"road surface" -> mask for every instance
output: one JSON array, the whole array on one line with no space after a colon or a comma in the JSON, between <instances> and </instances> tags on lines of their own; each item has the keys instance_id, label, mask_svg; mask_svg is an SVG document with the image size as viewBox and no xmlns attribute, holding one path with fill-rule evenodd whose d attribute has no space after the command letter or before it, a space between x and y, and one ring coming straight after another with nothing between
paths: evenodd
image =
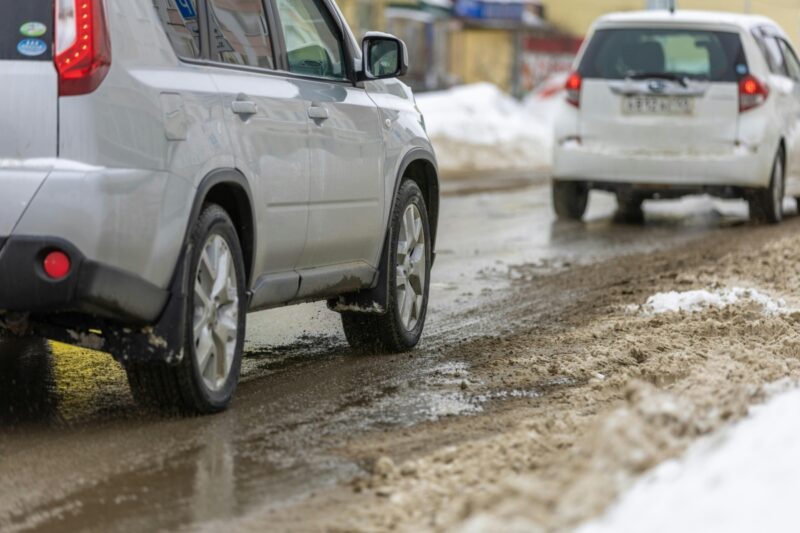
<instances>
[{"instance_id":1,"label":"road surface","mask_svg":"<svg viewBox=\"0 0 800 533\"><path fill-rule=\"evenodd\" d=\"M291 510L324 493L347 487L372 469L371 457L394 448L390 441L360 455L352 444L368 434L374 444L383 432L401 440L394 449L403 456L425 453L496 429L475 423L467 433L450 435L432 430L460 419L488 420L514 399L535 399L553 389L572 386L568 378L538 381L519 389L471 372L470 353L502 361L508 354L501 340L552 322L581 297L578 277L574 298L568 285L556 291L543 282L549 276L583 272L589 266L631 256L631 268L653 252L688 249L697 242L746 232L746 209L740 203L682 202L649 209L644 227L614 223L614 198L600 194L593 197L586 224L555 223L547 186L529 186L508 191L449 196L443 199L437 261L432 276L431 304L424 341L414 353L396 356L350 354L336 316L319 303L250 315L242 381L231 409L218 416L189 419L165 419L134 407L121 368L107 356L56 345L51 356L34 357L21 376L4 377L0 405L0 530L128 532L187 529L215 529L223 523L247 528L247 518L271 513L283 517L275 528L303 527Z\"/></svg>"}]
</instances>

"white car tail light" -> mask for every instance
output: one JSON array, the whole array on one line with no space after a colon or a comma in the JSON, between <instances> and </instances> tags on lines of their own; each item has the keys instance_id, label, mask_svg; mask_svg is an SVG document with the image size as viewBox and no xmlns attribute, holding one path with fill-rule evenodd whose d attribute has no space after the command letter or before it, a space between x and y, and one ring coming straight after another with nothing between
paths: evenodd
<instances>
[{"instance_id":1,"label":"white car tail light","mask_svg":"<svg viewBox=\"0 0 800 533\"><path fill-rule=\"evenodd\" d=\"M111 64L111 47L104 7L103 0L55 0L55 63L59 76L59 96L73 96L91 93L100 85L106 76Z\"/></svg>"},{"instance_id":2,"label":"white car tail light","mask_svg":"<svg viewBox=\"0 0 800 533\"><path fill-rule=\"evenodd\" d=\"M565 86L567 103L577 108L580 108L580 101L582 85L582 76L577 72L572 72L567 79Z\"/></svg>"},{"instance_id":3,"label":"white car tail light","mask_svg":"<svg viewBox=\"0 0 800 533\"><path fill-rule=\"evenodd\" d=\"M760 106L767 100L769 93L768 87L756 77L751 75L747 75L740 80L739 85L739 108L740 112L744 112Z\"/></svg>"}]
</instances>

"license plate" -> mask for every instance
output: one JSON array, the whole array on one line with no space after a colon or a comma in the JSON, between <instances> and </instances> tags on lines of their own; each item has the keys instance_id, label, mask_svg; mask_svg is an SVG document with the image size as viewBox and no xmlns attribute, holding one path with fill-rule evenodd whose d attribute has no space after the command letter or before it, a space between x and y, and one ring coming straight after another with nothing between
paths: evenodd
<instances>
[{"instance_id":1,"label":"license plate","mask_svg":"<svg viewBox=\"0 0 800 533\"><path fill-rule=\"evenodd\" d=\"M694 98L688 97L660 96L638 95L624 97L622 103L623 109L623 113L627 114L654 115L689 115L693 113Z\"/></svg>"}]
</instances>

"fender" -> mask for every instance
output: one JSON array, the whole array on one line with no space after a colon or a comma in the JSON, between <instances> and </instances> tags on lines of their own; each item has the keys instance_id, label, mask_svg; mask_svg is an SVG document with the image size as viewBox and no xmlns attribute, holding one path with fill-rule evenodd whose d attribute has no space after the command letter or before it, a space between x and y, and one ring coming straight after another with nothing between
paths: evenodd
<instances>
[{"instance_id":1,"label":"fender","mask_svg":"<svg viewBox=\"0 0 800 533\"><path fill-rule=\"evenodd\" d=\"M375 280L370 288L364 289L353 293L342 295L337 298L328 300L328 306L331 310L339 312L343 311L373 314L386 314L388 306L387 299L389 290L388 281L388 263L386 259L388 252L388 245L393 237L392 230L387 221L387 230L380 256L379 267ZM429 189L431 203L428 207L431 230L431 268L435 259L435 241L438 224L439 193L438 168L434 154L427 150L420 148L414 148L407 153L401 161L396 178L390 206L394 206L400 186L411 163L418 160L428 161L433 166L435 174Z\"/></svg>"},{"instance_id":2,"label":"fender","mask_svg":"<svg viewBox=\"0 0 800 533\"><path fill-rule=\"evenodd\" d=\"M169 298L165 307L156 323L139 331L132 332L126 328L110 328L105 331L105 349L123 364L131 364L141 361L158 360L173 364L180 362L185 355L184 336L184 325L186 318L186 296L190 289L189 257L192 253L190 237L195 224L199 217L208 194L214 186L227 183L237 185L246 193L254 223L253 232L255 243L255 214L253 210L252 194L248 182L241 173L234 169L219 169L207 175L197 187L181 250L169 288Z\"/></svg>"},{"instance_id":3,"label":"fender","mask_svg":"<svg viewBox=\"0 0 800 533\"><path fill-rule=\"evenodd\" d=\"M408 168L412 162L419 160L424 160L428 162L433 166L435 174L431 183L431 205L427 205L429 212L429 219L431 226L431 241L432 262L434 262L436 257L435 248L438 226L439 198L439 179L438 164L435 155L429 150L422 148L413 148L402 158L395 181L394 189L389 209L389 213L396 200L400 186ZM388 242L388 231L386 239Z\"/></svg>"},{"instance_id":4,"label":"fender","mask_svg":"<svg viewBox=\"0 0 800 533\"><path fill-rule=\"evenodd\" d=\"M187 245L195 222L199 219L205 200L210 190L214 187L221 184L234 184L240 187L245 193L247 197L250 210L251 219L253 223L252 233L254 246L258 242L257 237L257 231L256 216L252 193L248 181L238 170L231 168L222 168L211 172L201 181L196 190L195 195L186 230L184 237L183 248ZM255 253L253 253L251 258L249 272L253 272Z\"/></svg>"}]
</instances>

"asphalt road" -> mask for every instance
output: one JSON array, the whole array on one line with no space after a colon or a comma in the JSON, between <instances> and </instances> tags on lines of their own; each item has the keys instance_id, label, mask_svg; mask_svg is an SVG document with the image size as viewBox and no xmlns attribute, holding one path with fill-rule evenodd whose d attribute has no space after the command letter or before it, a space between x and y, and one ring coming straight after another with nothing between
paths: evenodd
<instances>
[{"instance_id":1,"label":"asphalt road","mask_svg":"<svg viewBox=\"0 0 800 533\"><path fill-rule=\"evenodd\" d=\"M349 352L337 316L318 303L250 315L242 382L230 411L215 417L168 420L138 409L133 403L121 368L107 356L56 345L50 353L32 354L25 366L5 371L0 396L0 531L145 531L214 528L231 518L288 505L359 474L366 467L337 452L353 437L382 427L406 427L413 433L416 424L492 409L485 402L462 391L463 364L456 355L460 344L474 337L502 335L503 325L480 312L483 305L500 300L516 277L562 270L623 255L682 246L723 227L745 223L746 208L738 203L715 204L705 201L662 205L650 210L644 227L613 223L615 203L611 196L595 195L586 224L557 224L551 213L548 187L533 186L509 191L448 197L443 200L438 256L433 275L431 307L423 343L414 353L400 356L354 355Z\"/></svg>"}]
</instances>

